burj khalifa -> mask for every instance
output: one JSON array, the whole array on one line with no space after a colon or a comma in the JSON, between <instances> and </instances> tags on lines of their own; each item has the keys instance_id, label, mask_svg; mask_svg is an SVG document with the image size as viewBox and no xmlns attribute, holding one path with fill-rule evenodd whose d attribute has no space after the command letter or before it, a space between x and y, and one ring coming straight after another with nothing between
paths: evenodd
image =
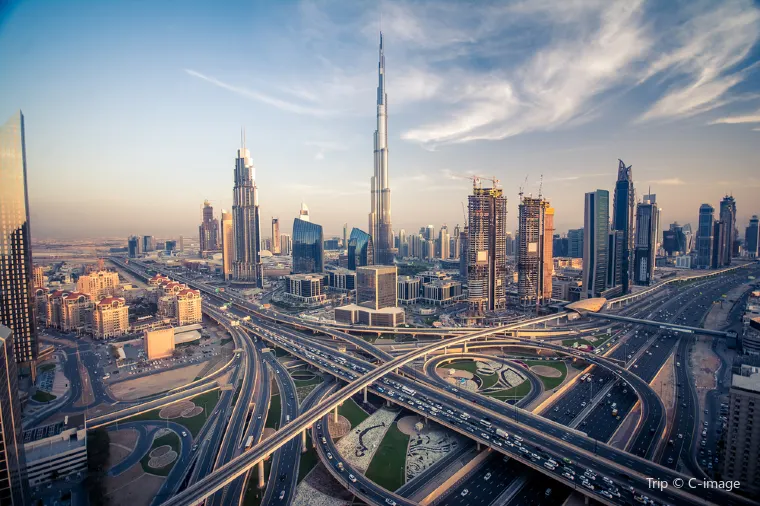
<instances>
[{"instance_id":1,"label":"burj khalifa","mask_svg":"<svg viewBox=\"0 0 760 506\"><path fill-rule=\"evenodd\" d=\"M375 263L382 265L392 265L395 254L391 221L391 211L390 192L388 172L387 121L387 96L385 90L385 65L382 32L380 36L377 99L377 128L374 134L374 175L371 180L371 211L369 215L369 228L373 241Z\"/></svg>"}]
</instances>

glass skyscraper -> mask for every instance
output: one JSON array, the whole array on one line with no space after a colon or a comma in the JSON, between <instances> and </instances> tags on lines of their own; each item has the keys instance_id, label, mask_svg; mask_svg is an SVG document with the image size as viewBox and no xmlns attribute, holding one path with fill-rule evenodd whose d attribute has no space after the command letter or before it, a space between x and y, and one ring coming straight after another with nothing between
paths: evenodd
<instances>
[{"instance_id":1,"label":"glass skyscraper","mask_svg":"<svg viewBox=\"0 0 760 506\"><path fill-rule=\"evenodd\" d=\"M16 362L30 367L30 374L35 375L34 364L38 355L38 345L34 315L33 292L33 275L26 167L24 121L23 114L19 111L1 127L0 132L0 207L0 323L10 328L13 333Z\"/></svg>"},{"instance_id":2,"label":"glass skyscraper","mask_svg":"<svg viewBox=\"0 0 760 506\"><path fill-rule=\"evenodd\" d=\"M374 265L374 250L371 236L358 228L353 228L348 243L348 269L355 270L361 266Z\"/></svg>"},{"instance_id":3,"label":"glass skyscraper","mask_svg":"<svg viewBox=\"0 0 760 506\"><path fill-rule=\"evenodd\" d=\"M293 274L320 273L324 270L324 242L322 226L317 224L295 218L293 226L292 253L292 270Z\"/></svg>"},{"instance_id":4,"label":"glass skyscraper","mask_svg":"<svg viewBox=\"0 0 760 506\"><path fill-rule=\"evenodd\" d=\"M648 286L654 280L654 274L655 262L658 222L658 210L656 202L648 200L644 200L644 202L638 203L636 210L636 234L634 256L634 284L639 285Z\"/></svg>"},{"instance_id":5,"label":"glass skyscraper","mask_svg":"<svg viewBox=\"0 0 760 506\"><path fill-rule=\"evenodd\" d=\"M632 166L626 166L623 161L619 159L618 178L615 186L613 210L612 228L623 233L622 242L622 259L620 276L623 293L628 293L631 273L630 259L632 255L634 232L634 216L635 194L632 176Z\"/></svg>"},{"instance_id":6,"label":"glass skyscraper","mask_svg":"<svg viewBox=\"0 0 760 506\"><path fill-rule=\"evenodd\" d=\"M609 192L605 190L598 190L585 194L583 261L582 298L590 298L599 297L606 290L608 258L609 224Z\"/></svg>"},{"instance_id":7,"label":"glass skyscraper","mask_svg":"<svg viewBox=\"0 0 760 506\"><path fill-rule=\"evenodd\" d=\"M700 207L696 243L696 268L705 269L710 268L712 256L713 231L714 213L714 208L708 204L702 204Z\"/></svg>"},{"instance_id":8,"label":"glass skyscraper","mask_svg":"<svg viewBox=\"0 0 760 506\"><path fill-rule=\"evenodd\" d=\"M745 249L749 257L754 258L758 257L758 244L760 240L759 220L757 215L753 215L749 222L749 226L746 228L745 235Z\"/></svg>"},{"instance_id":9,"label":"glass skyscraper","mask_svg":"<svg viewBox=\"0 0 760 506\"><path fill-rule=\"evenodd\" d=\"M18 398L18 374L14 357L14 341L11 329L0 324L0 504L14 506L24 506L32 503L25 476L25 464L20 406Z\"/></svg>"}]
</instances>

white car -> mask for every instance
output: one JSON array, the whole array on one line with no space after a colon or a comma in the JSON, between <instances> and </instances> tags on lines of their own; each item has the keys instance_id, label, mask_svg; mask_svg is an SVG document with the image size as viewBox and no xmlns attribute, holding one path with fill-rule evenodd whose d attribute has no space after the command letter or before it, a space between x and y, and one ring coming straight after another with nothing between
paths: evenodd
<instances>
[{"instance_id":1,"label":"white car","mask_svg":"<svg viewBox=\"0 0 760 506\"><path fill-rule=\"evenodd\" d=\"M468 489L464 489L461 493L460 495L463 497L467 496L469 494L469 490Z\"/></svg>"}]
</instances>

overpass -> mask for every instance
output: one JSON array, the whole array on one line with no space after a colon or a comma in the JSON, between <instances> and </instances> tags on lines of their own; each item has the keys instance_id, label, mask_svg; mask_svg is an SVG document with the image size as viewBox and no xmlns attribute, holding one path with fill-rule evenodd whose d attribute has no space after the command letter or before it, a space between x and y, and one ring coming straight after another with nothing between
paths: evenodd
<instances>
[{"instance_id":1,"label":"overpass","mask_svg":"<svg viewBox=\"0 0 760 506\"><path fill-rule=\"evenodd\" d=\"M694 327L666 322L627 317L605 313L596 313L589 312L585 316L601 319L619 321L657 327L661 329L670 330L681 333L698 334L720 337L736 338L738 334L734 331L724 331L712 330L699 327Z\"/></svg>"}]
</instances>

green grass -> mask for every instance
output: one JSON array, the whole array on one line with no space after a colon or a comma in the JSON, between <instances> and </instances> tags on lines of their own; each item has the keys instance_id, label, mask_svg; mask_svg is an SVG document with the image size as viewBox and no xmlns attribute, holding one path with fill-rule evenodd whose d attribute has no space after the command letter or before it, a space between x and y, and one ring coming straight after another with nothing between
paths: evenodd
<instances>
[{"instance_id":1,"label":"green grass","mask_svg":"<svg viewBox=\"0 0 760 506\"><path fill-rule=\"evenodd\" d=\"M477 370L477 364L473 361L455 361L439 366L442 368L449 368L471 372L472 374L476 374Z\"/></svg>"},{"instance_id":2,"label":"green grass","mask_svg":"<svg viewBox=\"0 0 760 506\"><path fill-rule=\"evenodd\" d=\"M607 333L603 334L595 335L596 341L592 343L595 347L599 347L600 346L606 342L612 337L611 334L605 334Z\"/></svg>"},{"instance_id":3,"label":"green grass","mask_svg":"<svg viewBox=\"0 0 760 506\"><path fill-rule=\"evenodd\" d=\"M38 368L39 372L44 372L55 369L56 365L52 363L47 363L49 364L44 364L42 365Z\"/></svg>"},{"instance_id":4,"label":"green grass","mask_svg":"<svg viewBox=\"0 0 760 506\"><path fill-rule=\"evenodd\" d=\"M265 427L274 429L275 427L279 427L281 415L281 402L280 395L278 394L276 395L272 395L270 399L270 406L268 411L267 416Z\"/></svg>"},{"instance_id":5,"label":"green grass","mask_svg":"<svg viewBox=\"0 0 760 506\"><path fill-rule=\"evenodd\" d=\"M233 340L232 338L223 338L220 342L220 346L223 346L234 341Z\"/></svg>"},{"instance_id":6,"label":"green grass","mask_svg":"<svg viewBox=\"0 0 760 506\"><path fill-rule=\"evenodd\" d=\"M243 503L244 506L260 506L263 495L266 490L266 488L259 490L258 487L258 472L257 467L252 468L249 480L246 487ZM271 458L266 460L264 465L265 471L265 483L267 482L270 471L272 459Z\"/></svg>"},{"instance_id":7,"label":"green grass","mask_svg":"<svg viewBox=\"0 0 760 506\"><path fill-rule=\"evenodd\" d=\"M32 397L32 399L38 402L49 402L57 398L57 396L41 390L37 390L35 394Z\"/></svg>"},{"instance_id":8,"label":"green grass","mask_svg":"<svg viewBox=\"0 0 760 506\"><path fill-rule=\"evenodd\" d=\"M534 366L541 365L553 368L561 372L562 373L560 377L546 377L539 374L538 375L544 385L545 390L550 390L560 385L565 379L567 372L567 367L564 362L554 361L538 361L532 360L525 362L530 366Z\"/></svg>"},{"instance_id":9,"label":"green grass","mask_svg":"<svg viewBox=\"0 0 760 506\"><path fill-rule=\"evenodd\" d=\"M312 438L310 433L307 433L307 452L301 454L299 467L298 484L319 462L319 458L317 454L316 449L312 447Z\"/></svg>"},{"instance_id":10,"label":"green grass","mask_svg":"<svg viewBox=\"0 0 760 506\"><path fill-rule=\"evenodd\" d=\"M499 380L499 375L497 374L486 375L478 374L481 379L482 383L481 385L481 389L486 389L491 387L497 384Z\"/></svg>"},{"instance_id":11,"label":"green grass","mask_svg":"<svg viewBox=\"0 0 760 506\"><path fill-rule=\"evenodd\" d=\"M202 427L208 417L208 414L212 412L216 405L219 399L219 391L215 390L196 396L191 399L195 404L204 407L204 411L192 418L177 418L170 420L184 426L195 437ZM165 419L159 418L159 414L161 407L153 410L127 418L128 421L160 421L165 422Z\"/></svg>"},{"instance_id":12,"label":"green grass","mask_svg":"<svg viewBox=\"0 0 760 506\"><path fill-rule=\"evenodd\" d=\"M596 346L595 344L588 341L584 339L567 339L562 341L563 346L569 347L573 347L575 343L578 343L579 347L581 345Z\"/></svg>"},{"instance_id":13,"label":"green grass","mask_svg":"<svg viewBox=\"0 0 760 506\"><path fill-rule=\"evenodd\" d=\"M378 448L367 470L366 475L369 479L381 486L389 490L394 491L400 487L404 482L403 476L404 474L406 455L409 437L401 432L397 427L395 422L390 427Z\"/></svg>"},{"instance_id":14,"label":"green grass","mask_svg":"<svg viewBox=\"0 0 760 506\"><path fill-rule=\"evenodd\" d=\"M485 394L495 398L504 401L515 399L521 399L531 391L531 382L526 380L514 387L493 392L487 393Z\"/></svg>"},{"instance_id":15,"label":"green grass","mask_svg":"<svg viewBox=\"0 0 760 506\"><path fill-rule=\"evenodd\" d=\"M298 387L312 385L317 385L323 382L323 378L321 376L317 375L312 378L308 379L297 379L298 372L293 376L295 386Z\"/></svg>"},{"instance_id":16,"label":"green grass","mask_svg":"<svg viewBox=\"0 0 760 506\"><path fill-rule=\"evenodd\" d=\"M359 407L353 399L349 399L342 404L338 409L339 414L349 420L352 428L357 426L369 416L366 412Z\"/></svg>"},{"instance_id":17,"label":"green grass","mask_svg":"<svg viewBox=\"0 0 760 506\"><path fill-rule=\"evenodd\" d=\"M167 476L176 462L176 460L164 467L160 468L152 468L147 465L150 459L150 452L154 449L164 445L168 445L177 453L179 459L180 451L180 440L178 436L175 432L171 432L154 440L150 450L144 455L140 462L145 473L147 473L162 476Z\"/></svg>"}]
</instances>

